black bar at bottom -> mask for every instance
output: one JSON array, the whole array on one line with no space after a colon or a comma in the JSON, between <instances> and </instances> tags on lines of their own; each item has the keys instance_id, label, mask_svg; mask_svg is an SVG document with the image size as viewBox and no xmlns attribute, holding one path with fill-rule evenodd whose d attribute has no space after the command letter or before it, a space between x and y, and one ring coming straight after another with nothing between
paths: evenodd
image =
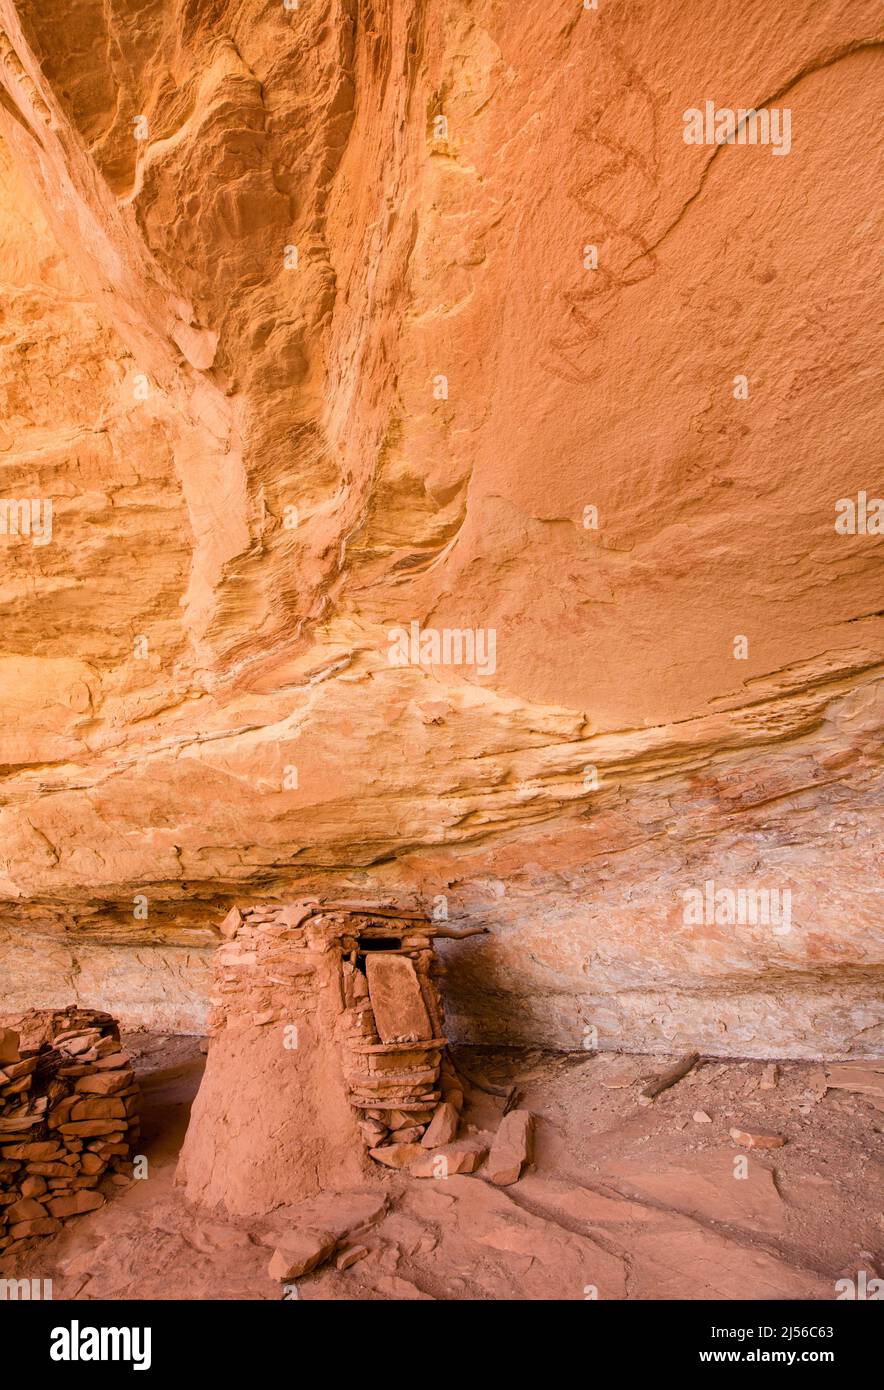
<instances>
[{"instance_id":1,"label":"black bar at bottom","mask_svg":"<svg viewBox=\"0 0 884 1390\"><path fill-rule=\"evenodd\" d=\"M531 1303L471 1302L329 1302L297 1297L271 1302L0 1301L0 1346L17 1361L15 1347L23 1354L29 1382L50 1384L89 1374L93 1380L109 1369L113 1375L167 1376L219 1374L227 1384L237 1375L346 1376L373 1365L386 1381L386 1366L409 1367L415 1373L431 1373L444 1346L446 1374L476 1376L485 1365L498 1376L511 1359L532 1380L540 1363L570 1376L582 1365L587 1374L615 1365L622 1374L708 1368L779 1366L790 1372L820 1365L843 1375L876 1365L882 1322L877 1302L620 1302L588 1301ZM521 1359L529 1355L534 1372Z\"/></svg>"}]
</instances>

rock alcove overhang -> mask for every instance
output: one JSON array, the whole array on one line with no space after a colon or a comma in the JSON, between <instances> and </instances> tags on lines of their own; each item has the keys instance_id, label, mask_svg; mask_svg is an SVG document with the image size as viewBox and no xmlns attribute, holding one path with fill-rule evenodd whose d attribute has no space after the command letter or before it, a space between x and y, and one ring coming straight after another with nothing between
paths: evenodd
<instances>
[{"instance_id":1,"label":"rock alcove overhang","mask_svg":"<svg viewBox=\"0 0 884 1390\"><path fill-rule=\"evenodd\" d=\"M341 890L445 900L453 919L492 928L451 962L450 1019L463 1038L576 1047L595 1030L603 1045L832 1056L880 1049L880 537L835 532L836 501L867 491L880 419L873 379L876 280L864 236L877 182L873 90L881 66L878 12L770 16L751 55L725 4L704 5L702 42L690 6L550 26L545 10L455 6L441 21L416 3L392 3L369 30L341 11L315 36L308 13L192 10L192 30L103 10L85 16L76 52L61 5L17 3L4 10L0 268L4 285L3 493L54 498L53 544L3 547L0 950L15 1007L86 1001L144 1026L200 1029L206 1013L208 953L229 903ZM708 92L739 90L791 104L791 152L686 147L680 114ZM390 666L387 631L408 624L496 631L496 671ZM708 883L791 891L795 928L785 937L751 924L684 923L683 895ZM581 267L589 220L606 272L593 281ZM450 133L443 150L426 124L442 91ZM729 387L738 371L751 383L743 401Z\"/></svg>"}]
</instances>

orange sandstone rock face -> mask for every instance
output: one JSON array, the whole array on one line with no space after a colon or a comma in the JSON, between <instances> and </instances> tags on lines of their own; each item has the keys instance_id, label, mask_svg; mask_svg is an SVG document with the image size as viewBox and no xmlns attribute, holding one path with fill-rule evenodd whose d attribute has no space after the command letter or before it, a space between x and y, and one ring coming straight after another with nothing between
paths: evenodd
<instances>
[{"instance_id":1,"label":"orange sandstone rock face","mask_svg":"<svg viewBox=\"0 0 884 1390\"><path fill-rule=\"evenodd\" d=\"M214 930L230 903L334 891L419 900L491 931L452 954L447 1006L453 1036L509 1042L831 1056L880 1051L882 936L875 894L880 846L882 616L876 361L875 190L880 183L881 8L870 0L805 12L735 14L725 0L669 6L427 5L418 0L312 6L190 5L184 30L169 8L87 7L75 17L57 0L2 0L0 58L1 502L38 501L38 512L1 511L0 950L14 1008L68 1002L72 988L133 1024L202 1027ZM789 141L723 144L687 143L685 112L789 109Z\"/></svg>"}]
</instances>

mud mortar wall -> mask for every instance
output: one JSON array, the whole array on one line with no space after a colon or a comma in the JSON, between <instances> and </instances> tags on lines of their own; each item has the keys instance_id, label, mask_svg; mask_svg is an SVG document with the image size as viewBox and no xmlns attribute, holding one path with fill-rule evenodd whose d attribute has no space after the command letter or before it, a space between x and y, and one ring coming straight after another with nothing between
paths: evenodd
<instances>
[{"instance_id":1,"label":"mud mortar wall","mask_svg":"<svg viewBox=\"0 0 884 1390\"><path fill-rule=\"evenodd\" d=\"M335 939L301 926L247 919L234 937L219 949L210 1043L205 1073L192 1112L176 1178L191 1200L243 1215L266 1212L327 1190L356 1186L370 1170L355 1112L348 1103L343 1054L336 1040L343 1010L339 945Z\"/></svg>"}]
</instances>

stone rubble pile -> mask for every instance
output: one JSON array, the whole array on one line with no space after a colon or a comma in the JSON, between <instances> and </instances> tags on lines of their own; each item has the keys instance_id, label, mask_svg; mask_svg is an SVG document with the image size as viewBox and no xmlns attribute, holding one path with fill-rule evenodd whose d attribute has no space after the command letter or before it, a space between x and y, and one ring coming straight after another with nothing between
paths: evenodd
<instances>
[{"instance_id":1,"label":"stone rubble pile","mask_svg":"<svg viewBox=\"0 0 884 1390\"><path fill-rule=\"evenodd\" d=\"M110 1014L72 1006L62 1011L30 1011L12 1028L0 1028L0 1255L13 1254L35 1237L54 1235L68 1219L103 1205L105 1198L97 1188L106 1182L126 1183L132 1171L130 1152L139 1135L139 1093L129 1056L121 1049L118 1026Z\"/></svg>"}]
</instances>

